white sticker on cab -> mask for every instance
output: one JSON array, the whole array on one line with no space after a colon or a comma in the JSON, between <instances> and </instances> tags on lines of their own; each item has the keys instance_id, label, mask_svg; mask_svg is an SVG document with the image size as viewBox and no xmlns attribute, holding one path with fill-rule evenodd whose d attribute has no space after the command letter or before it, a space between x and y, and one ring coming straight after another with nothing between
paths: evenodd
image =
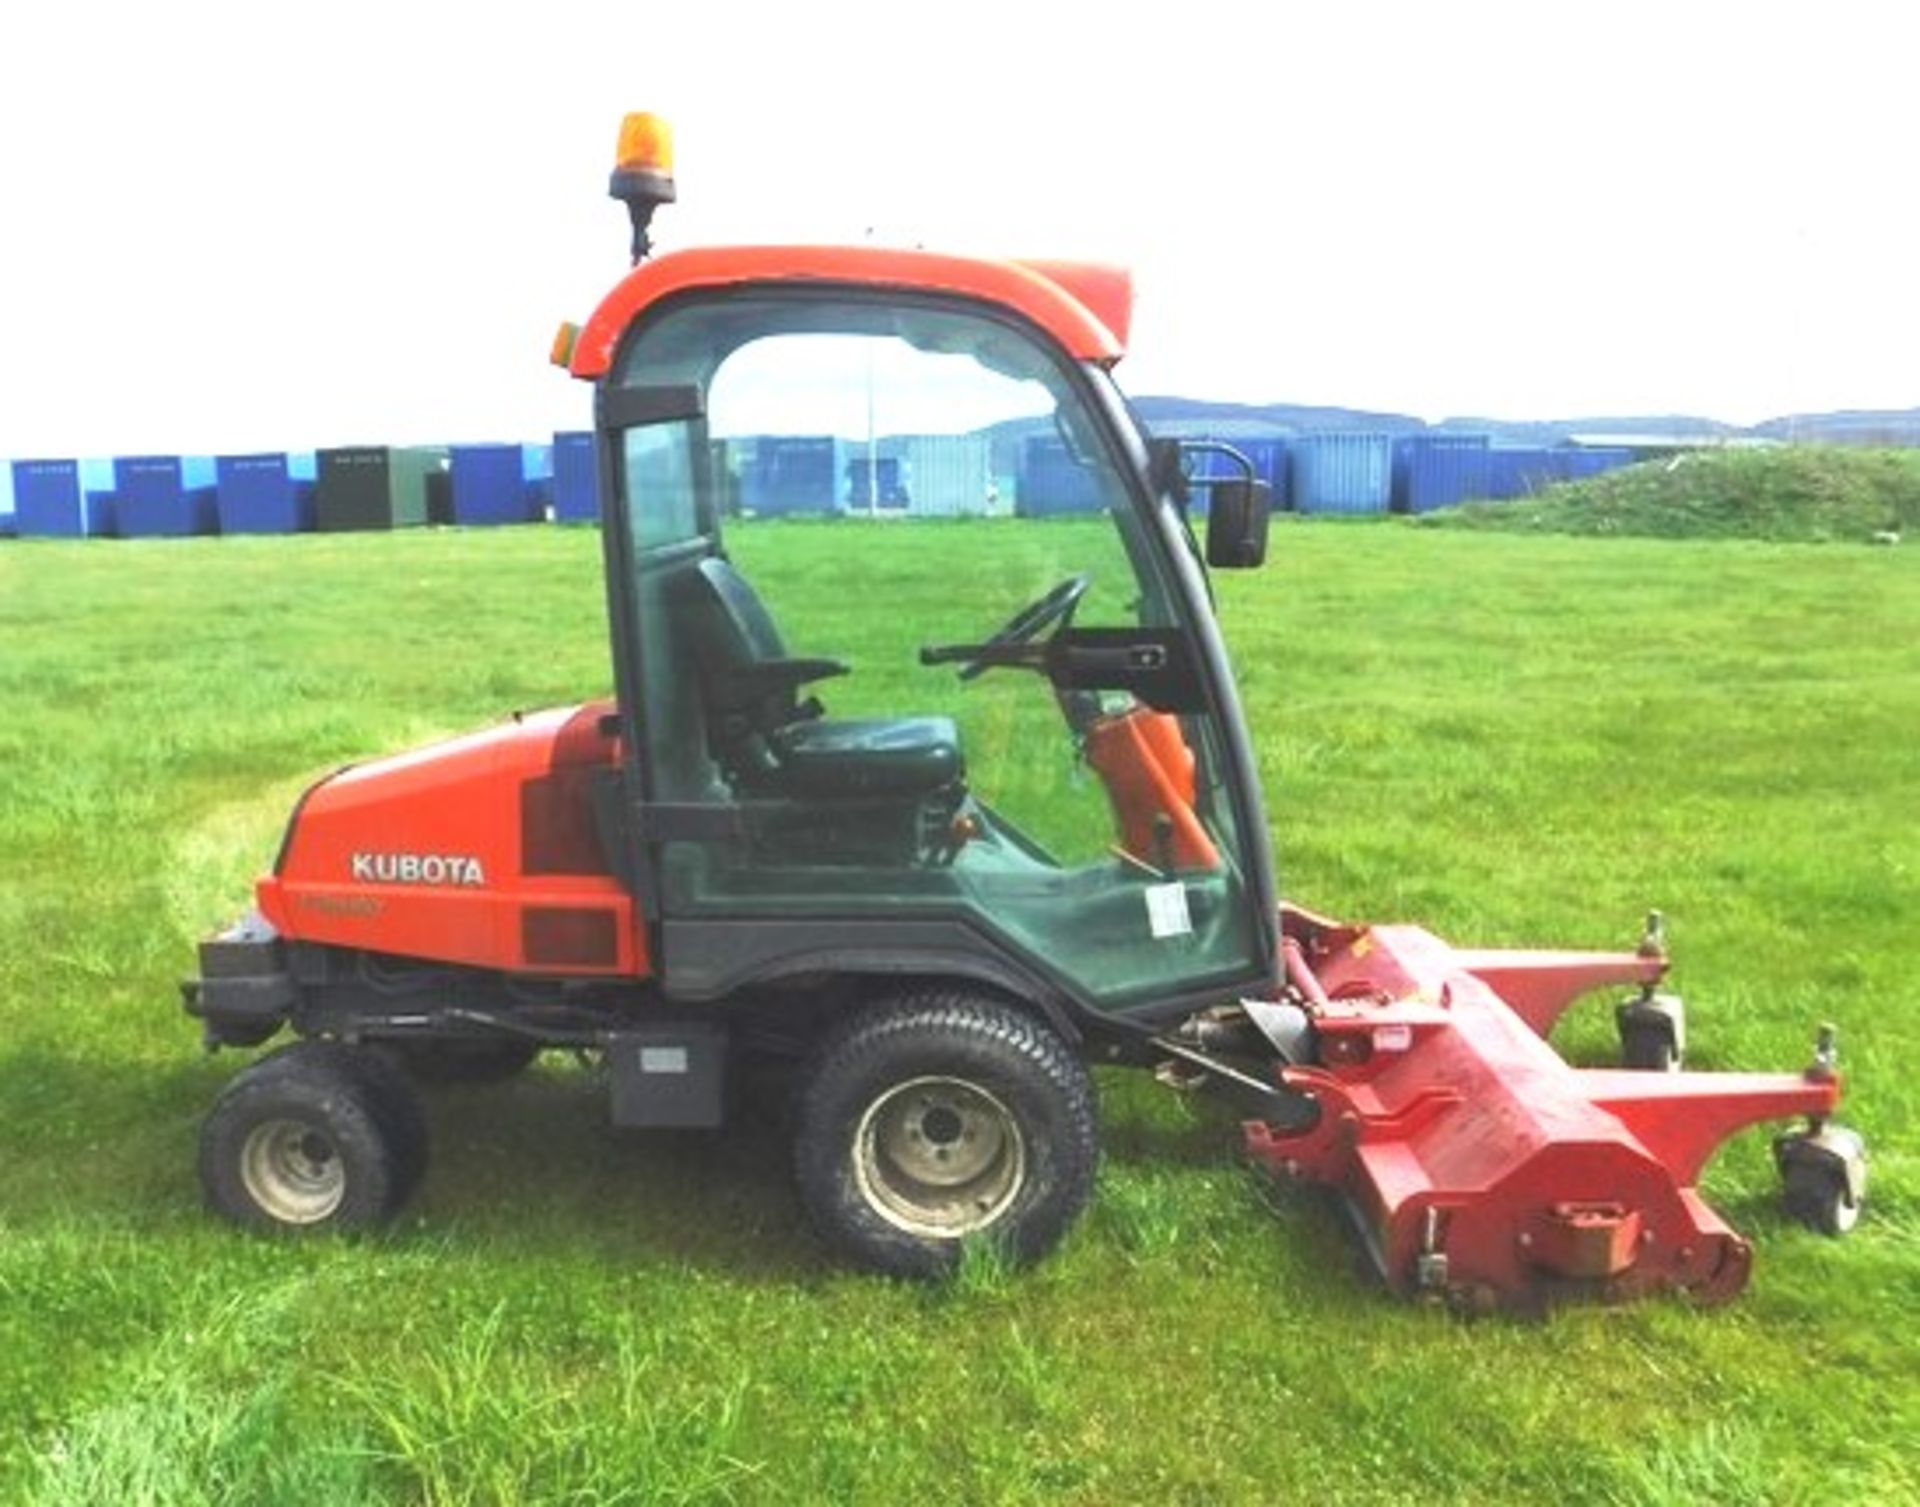
<instances>
[{"instance_id":1,"label":"white sticker on cab","mask_svg":"<svg viewBox=\"0 0 1920 1507\"><path fill-rule=\"evenodd\" d=\"M1177 882L1148 886L1144 893L1151 935L1156 941L1192 934L1193 927L1185 885Z\"/></svg>"}]
</instances>

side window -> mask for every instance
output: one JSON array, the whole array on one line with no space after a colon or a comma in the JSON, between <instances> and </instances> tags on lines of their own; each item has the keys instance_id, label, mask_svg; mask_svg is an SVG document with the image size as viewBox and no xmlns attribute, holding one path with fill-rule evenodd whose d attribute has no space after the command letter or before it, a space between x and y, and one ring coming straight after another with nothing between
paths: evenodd
<instances>
[{"instance_id":1,"label":"side window","mask_svg":"<svg viewBox=\"0 0 1920 1507\"><path fill-rule=\"evenodd\" d=\"M692 459L695 440L688 423L669 423L632 428L623 432L623 461L629 497L646 497L646 506L633 510L637 546L644 551L686 541L701 533L700 510Z\"/></svg>"}]
</instances>

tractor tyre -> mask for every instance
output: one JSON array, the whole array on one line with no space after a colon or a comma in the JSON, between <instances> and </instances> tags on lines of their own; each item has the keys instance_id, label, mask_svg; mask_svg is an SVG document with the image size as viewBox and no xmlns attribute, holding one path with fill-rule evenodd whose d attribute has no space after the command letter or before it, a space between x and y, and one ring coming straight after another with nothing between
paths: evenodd
<instances>
[{"instance_id":1,"label":"tractor tyre","mask_svg":"<svg viewBox=\"0 0 1920 1507\"><path fill-rule=\"evenodd\" d=\"M965 1241L987 1241L1017 1264L1037 1259L1062 1237L1090 1196L1097 1158L1097 1116L1091 1080L1073 1051L1046 1025L1006 1003L962 991L912 996L852 1015L832 1031L804 1072L795 1125L796 1178L801 1203L825 1239L854 1263L888 1274L919 1277L944 1276L956 1267Z\"/></svg>"},{"instance_id":2,"label":"tractor tyre","mask_svg":"<svg viewBox=\"0 0 1920 1507\"><path fill-rule=\"evenodd\" d=\"M252 1064L227 1085L202 1127L198 1169L209 1207L238 1223L264 1232L291 1233L369 1229L385 1224L398 1212L424 1173L427 1139L417 1100L403 1077L372 1050L315 1040L297 1044Z\"/></svg>"},{"instance_id":3,"label":"tractor tyre","mask_svg":"<svg viewBox=\"0 0 1920 1507\"><path fill-rule=\"evenodd\" d=\"M385 1042L385 1049L407 1074L418 1082L432 1084L482 1084L506 1081L528 1068L539 1054L539 1044L521 1038L503 1037L491 1039L463 1038L457 1039L409 1038Z\"/></svg>"}]
</instances>

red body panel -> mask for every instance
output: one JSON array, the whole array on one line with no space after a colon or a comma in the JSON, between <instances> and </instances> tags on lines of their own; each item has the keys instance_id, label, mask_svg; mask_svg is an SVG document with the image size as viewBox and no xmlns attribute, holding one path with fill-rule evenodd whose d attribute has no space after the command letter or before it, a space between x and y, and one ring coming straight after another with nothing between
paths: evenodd
<instances>
[{"instance_id":1,"label":"red body panel","mask_svg":"<svg viewBox=\"0 0 1920 1507\"><path fill-rule=\"evenodd\" d=\"M620 743L601 728L611 702L532 714L486 731L344 770L317 785L299 807L276 873L258 883L261 911L285 938L518 974L640 977L650 972L645 933L593 830L591 787L598 771L618 767Z\"/></svg>"},{"instance_id":2,"label":"red body panel","mask_svg":"<svg viewBox=\"0 0 1920 1507\"><path fill-rule=\"evenodd\" d=\"M1093 265L991 261L876 247L721 247L692 249L659 256L639 265L603 300L582 329L573 349L571 374L582 379L598 379L608 373L617 344L635 318L652 305L681 292L769 282L830 283L967 296L998 304L1034 322L1074 358L1111 364L1123 357L1132 301L1130 277L1121 269Z\"/></svg>"},{"instance_id":3,"label":"red body panel","mask_svg":"<svg viewBox=\"0 0 1920 1507\"><path fill-rule=\"evenodd\" d=\"M1687 1290L1703 1302L1725 1300L1745 1286L1750 1248L1700 1197L1694 1185L1713 1149L1735 1131L1762 1120L1832 1113L1841 1087L1831 1074L1778 1075L1575 1070L1548 1046L1534 1022L1597 981L1657 978L1661 959L1585 953L1554 954L1461 953L1422 930L1407 926L1337 927L1292 911L1284 917L1289 978L1315 1018L1321 1066L1282 1068L1281 1081L1319 1101L1319 1123L1300 1135L1255 1121L1245 1126L1248 1151L1271 1169L1331 1185L1348 1196L1384 1276L1399 1291L1429 1289L1480 1301L1528 1304L1565 1285L1617 1298L1663 1288ZM1490 985L1506 960L1533 1012L1511 1008Z\"/></svg>"}]
</instances>

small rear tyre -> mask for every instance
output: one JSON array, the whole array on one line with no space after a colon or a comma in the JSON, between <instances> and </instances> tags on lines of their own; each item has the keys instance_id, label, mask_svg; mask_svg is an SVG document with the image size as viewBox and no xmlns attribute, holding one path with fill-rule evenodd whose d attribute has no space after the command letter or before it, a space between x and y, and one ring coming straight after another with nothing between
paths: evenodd
<instances>
[{"instance_id":1,"label":"small rear tyre","mask_svg":"<svg viewBox=\"0 0 1920 1507\"><path fill-rule=\"evenodd\" d=\"M1858 1223L1861 1204L1853 1197L1843 1173L1829 1167L1805 1165L1793 1168L1786 1175L1783 1190L1783 1201L1789 1214L1814 1231L1833 1238L1849 1233Z\"/></svg>"},{"instance_id":2,"label":"small rear tyre","mask_svg":"<svg viewBox=\"0 0 1920 1507\"><path fill-rule=\"evenodd\" d=\"M209 1207L240 1224L260 1231L290 1233L369 1229L385 1224L399 1211L425 1168L426 1135L411 1089L369 1050L328 1042L299 1043L252 1065L236 1077L217 1100L202 1129L198 1170Z\"/></svg>"},{"instance_id":3,"label":"small rear tyre","mask_svg":"<svg viewBox=\"0 0 1920 1507\"><path fill-rule=\"evenodd\" d=\"M1828 1124L1812 1132L1778 1138L1775 1144L1775 1156L1782 1180L1784 1205L1788 1213L1814 1231L1832 1237L1844 1236L1857 1226L1866 1194L1867 1170L1864 1141L1856 1132L1841 1126Z\"/></svg>"},{"instance_id":4,"label":"small rear tyre","mask_svg":"<svg viewBox=\"0 0 1920 1507\"><path fill-rule=\"evenodd\" d=\"M1054 1245L1079 1214L1090 1195L1097 1156L1097 1121L1091 1082L1073 1051L1043 1024L1010 1005L968 993L942 992L908 997L852 1016L830 1034L804 1074L795 1125L796 1177L800 1198L811 1220L833 1246L857 1265L893 1275L933 1278L953 1271L967 1240L989 1240L1016 1263L1035 1260Z\"/></svg>"},{"instance_id":5,"label":"small rear tyre","mask_svg":"<svg viewBox=\"0 0 1920 1507\"><path fill-rule=\"evenodd\" d=\"M1676 1072L1681 1068L1685 1054L1685 1005L1678 995L1644 992L1620 1002L1616 1007L1615 1018L1621 1049L1621 1061L1624 1068L1637 1071Z\"/></svg>"},{"instance_id":6,"label":"small rear tyre","mask_svg":"<svg viewBox=\"0 0 1920 1507\"><path fill-rule=\"evenodd\" d=\"M529 1067L540 1051L537 1043L520 1038L502 1037L495 1039L454 1039L412 1038L386 1042L386 1049L410 1077L420 1082L434 1084L480 1084L506 1081Z\"/></svg>"}]
</instances>

